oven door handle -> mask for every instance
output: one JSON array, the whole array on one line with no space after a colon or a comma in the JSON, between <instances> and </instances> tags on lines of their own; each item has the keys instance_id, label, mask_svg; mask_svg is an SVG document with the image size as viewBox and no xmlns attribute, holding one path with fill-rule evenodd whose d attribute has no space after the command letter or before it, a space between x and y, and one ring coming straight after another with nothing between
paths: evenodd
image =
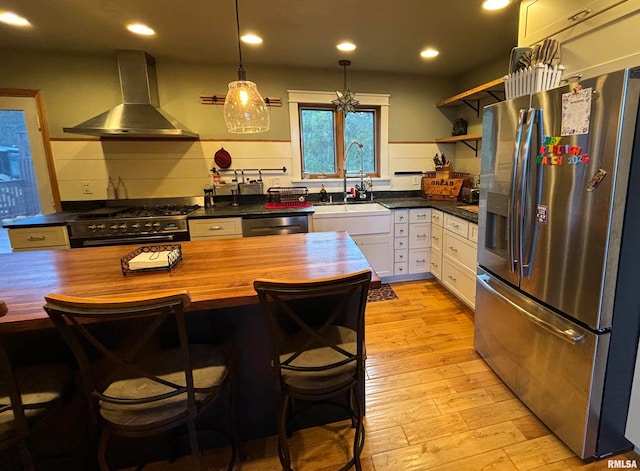
<instances>
[{"instance_id":1,"label":"oven door handle","mask_svg":"<svg viewBox=\"0 0 640 471\"><path fill-rule=\"evenodd\" d=\"M163 235L161 236L151 236L145 237L125 238L104 239L94 240L86 240L82 242L84 247L91 247L111 245L138 244L143 243L166 242L174 241L174 235Z\"/></svg>"}]
</instances>

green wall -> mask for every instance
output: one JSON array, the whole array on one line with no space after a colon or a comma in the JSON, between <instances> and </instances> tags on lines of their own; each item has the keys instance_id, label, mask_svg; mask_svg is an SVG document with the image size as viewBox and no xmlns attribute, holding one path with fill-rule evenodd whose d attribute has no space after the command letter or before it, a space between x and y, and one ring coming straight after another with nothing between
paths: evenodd
<instances>
[{"instance_id":1,"label":"green wall","mask_svg":"<svg viewBox=\"0 0 640 471\"><path fill-rule=\"evenodd\" d=\"M180 63L157 58L157 68L161 106L190 129L199 133L202 139L249 139L290 140L287 90L333 90L342 88L344 72L337 66L331 70L274 67L263 68L245 64L248 79L256 82L263 96L281 97L283 107L271 109L271 130L257 135L233 135L227 132L223 122L222 106L200 104L200 94L226 94L228 82L236 78L236 66L221 67L200 63ZM115 53L105 56L8 50L0 49L0 55L3 59L3 72L0 76L0 88L39 89L43 91L51 136L55 138L80 136L63 133L62 128L75 125L121 102ZM348 72L348 87L356 93L360 92L390 94L389 140L393 142L418 142L431 141L450 132L451 123L435 105L438 101L499 76L484 78L498 69L492 64L464 77L431 77L412 75L359 72L355 62ZM499 59L506 64L507 57Z\"/></svg>"}]
</instances>

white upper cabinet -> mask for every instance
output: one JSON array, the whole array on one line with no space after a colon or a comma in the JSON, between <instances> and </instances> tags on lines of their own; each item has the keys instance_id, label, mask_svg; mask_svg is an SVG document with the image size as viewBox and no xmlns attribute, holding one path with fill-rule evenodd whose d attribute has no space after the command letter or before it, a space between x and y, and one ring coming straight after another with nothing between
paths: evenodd
<instances>
[{"instance_id":1,"label":"white upper cabinet","mask_svg":"<svg viewBox=\"0 0 640 471\"><path fill-rule=\"evenodd\" d=\"M591 19L595 16L617 5L625 2L627 0L565 0L561 1L555 0L523 0L520 6L520 13L518 46L530 46L583 22Z\"/></svg>"}]
</instances>

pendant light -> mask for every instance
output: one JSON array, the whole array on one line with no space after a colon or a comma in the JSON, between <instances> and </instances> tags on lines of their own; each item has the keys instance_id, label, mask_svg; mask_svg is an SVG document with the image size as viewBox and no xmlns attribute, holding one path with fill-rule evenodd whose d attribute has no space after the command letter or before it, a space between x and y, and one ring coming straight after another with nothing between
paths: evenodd
<instances>
[{"instance_id":1,"label":"pendant light","mask_svg":"<svg viewBox=\"0 0 640 471\"><path fill-rule=\"evenodd\" d=\"M347 74L346 69L352 62L348 60L340 60L339 65L343 66L344 70L344 84L342 92L336 91L338 98L331 102L337 107L337 111L342 112L346 114L350 112L355 112L355 108L359 103L359 101L355 100L355 93L351 92L347 87Z\"/></svg>"},{"instance_id":2,"label":"pendant light","mask_svg":"<svg viewBox=\"0 0 640 471\"><path fill-rule=\"evenodd\" d=\"M239 0L235 0L237 33L239 57L238 80L230 82L228 86L229 90L225 98L224 109L224 117L228 132L233 133L255 133L268 131L270 126L270 118L267 107L254 82L246 80L246 73L242 61L238 1Z\"/></svg>"}]
</instances>

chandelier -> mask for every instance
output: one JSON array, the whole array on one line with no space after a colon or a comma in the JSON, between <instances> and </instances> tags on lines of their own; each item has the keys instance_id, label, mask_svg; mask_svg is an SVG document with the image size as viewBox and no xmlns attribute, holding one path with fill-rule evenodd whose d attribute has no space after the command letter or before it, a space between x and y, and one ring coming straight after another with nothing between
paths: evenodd
<instances>
[{"instance_id":1,"label":"chandelier","mask_svg":"<svg viewBox=\"0 0 640 471\"><path fill-rule=\"evenodd\" d=\"M348 60L340 60L338 64L344 68L344 80L343 91L336 91L337 99L331 102L337 107L337 111L342 112L346 114L350 112L355 112L355 107L360 103L355 98L355 94L347 88L347 75L346 68L352 63Z\"/></svg>"}]
</instances>

